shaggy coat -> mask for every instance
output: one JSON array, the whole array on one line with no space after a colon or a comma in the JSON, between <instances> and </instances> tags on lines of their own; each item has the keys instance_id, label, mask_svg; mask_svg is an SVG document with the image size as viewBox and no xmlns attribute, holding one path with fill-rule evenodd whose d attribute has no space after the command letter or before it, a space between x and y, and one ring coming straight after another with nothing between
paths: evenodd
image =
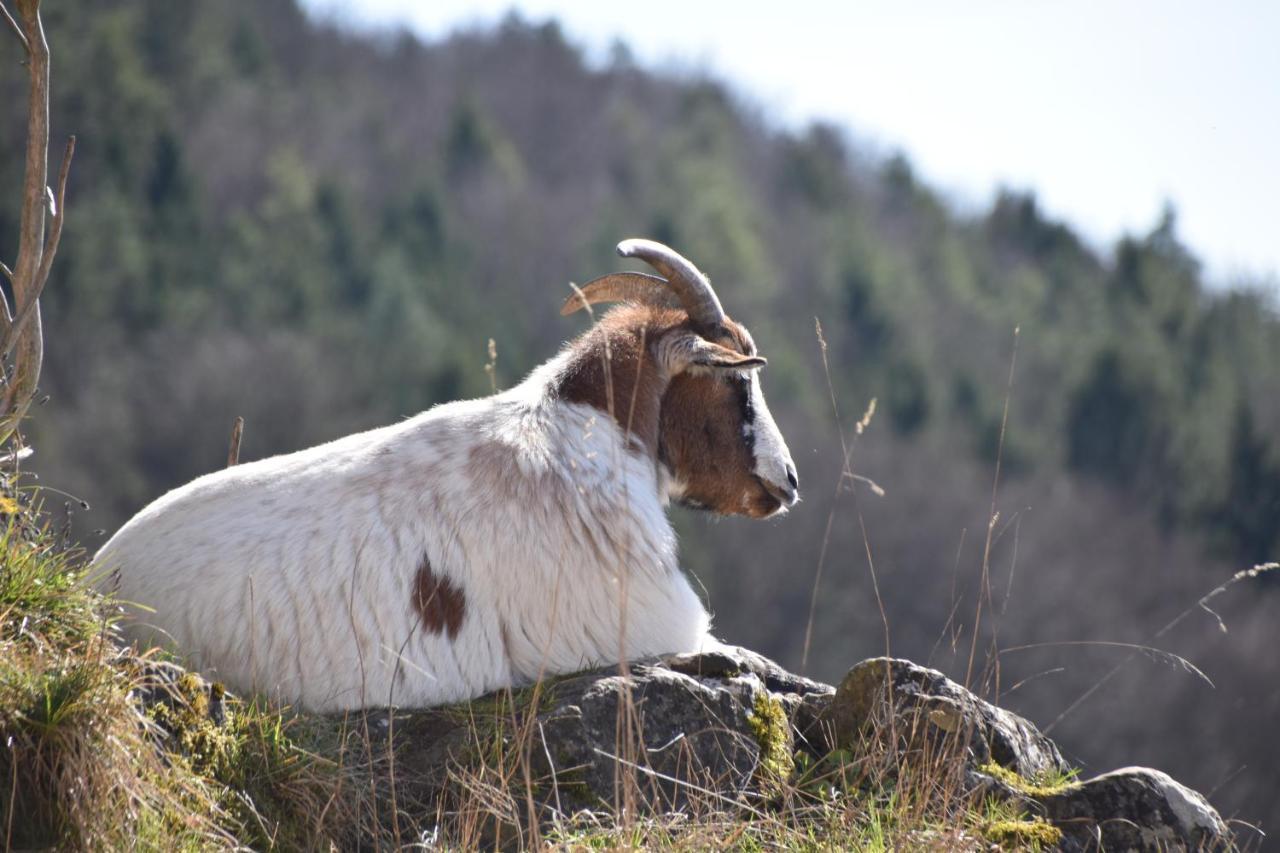
<instances>
[{"instance_id":1,"label":"shaggy coat","mask_svg":"<svg viewBox=\"0 0 1280 853\"><path fill-rule=\"evenodd\" d=\"M763 517L780 512L796 500L794 467L760 392L754 343L736 322L701 331L682 310L632 304L617 309L516 387L488 398L441 405L404 422L206 475L161 497L128 522L101 550L94 561L121 600L151 608L126 618L122 630L129 640L170 643L196 667L233 688L320 711L379 705L422 706L464 699L540 677L638 657L697 650L712 644L709 615L678 566L675 537L664 508L671 499L721 512Z\"/></svg>"}]
</instances>

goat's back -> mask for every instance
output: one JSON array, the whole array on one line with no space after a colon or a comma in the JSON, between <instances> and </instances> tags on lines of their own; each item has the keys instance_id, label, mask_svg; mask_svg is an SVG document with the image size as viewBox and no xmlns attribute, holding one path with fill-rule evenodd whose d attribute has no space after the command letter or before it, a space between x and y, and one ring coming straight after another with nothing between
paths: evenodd
<instances>
[{"instance_id":1,"label":"goat's back","mask_svg":"<svg viewBox=\"0 0 1280 853\"><path fill-rule=\"evenodd\" d=\"M206 475L157 499L123 527L94 558L103 585L152 612L134 612L122 625L126 638L174 646L196 667L240 691L257 691L316 710L379 704L422 705L461 699L550 672L568 671L629 656L688 650L703 642L708 616L676 566L674 540L655 487L652 466L631 453L615 427L588 407L559 404L538 395L536 386L489 398L440 406L410 420L298 452L244 464Z\"/></svg>"}]
</instances>

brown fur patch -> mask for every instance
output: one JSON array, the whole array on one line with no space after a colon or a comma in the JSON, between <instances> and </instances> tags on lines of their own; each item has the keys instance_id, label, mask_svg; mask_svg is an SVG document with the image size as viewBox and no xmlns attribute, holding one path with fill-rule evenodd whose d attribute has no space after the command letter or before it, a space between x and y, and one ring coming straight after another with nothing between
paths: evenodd
<instances>
[{"instance_id":1,"label":"brown fur patch","mask_svg":"<svg viewBox=\"0 0 1280 853\"><path fill-rule=\"evenodd\" d=\"M460 630L465 613L465 594L447 578L438 575L433 571L428 558L424 555L423 560L415 576L412 593L412 604L421 617L425 629L438 635L447 633L450 639L455 639Z\"/></svg>"},{"instance_id":2,"label":"brown fur patch","mask_svg":"<svg viewBox=\"0 0 1280 853\"><path fill-rule=\"evenodd\" d=\"M628 305L612 310L574 344L570 363L555 389L561 399L612 412L618 425L640 439L647 451L656 455L685 487L683 501L719 513L765 517L779 508L780 502L767 491L754 474L753 447L744 430L748 407L748 390L739 376L698 371L669 377L654 355L659 340L667 335L696 330L684 312ZM728 318L722 326L696 329L703 338L745 355L756 355L755 343L745 328ZM612 384L612 410L608 396Z\"/></svg>"},{"instance_id":3,"label":"brown fur patch","mask_svg":"<svg viewBox=\"0 0 1280 853\"><path fill-rule=\"evenodd\" d=\"M666 372L653 356L653 343L662 335L689 322L683 312L628 305L611 311L575 343L573 356L554 390L561 400L591 406L612 415L619 427L639 439L649 453L656 453L661 396L667 381Z\"/></svg>"},{"instance_id":4,"label":"brown fur patch","mask_svg":"<svg viewBox=\"0 0 1280 853\"><path fill-rule=\"evenodd\" d=\"M754 473L755 462L752 444L744 434L749 389L742 378L732 375L711 375L703 373L686 373L673 378L663 398L661 413L661 458L685 489L681 501L722 514L741 514L756 517L767 516L779 508L780 502L769 493Z\"/></svg>"},{"instance_id":5,"label":"brown fur patch","mask_svg":"<svg viewBox=\"0 0 1280 853\"><path fill-rule=\"evenodd\" d=\"M681 501L723 514L741 514L763 518L779 508L780 502L768 492L754 473L755 462L753 444L746 436L747 419L752 416L749 407L749 386L738 375L697 372L679 375L671 381L661 402L660 449L662 458L685 489ZM727 317L725 324L702 332L706 339L746 355L757 355L756 346L748 331Z\"/></svg>"}]
</instances>

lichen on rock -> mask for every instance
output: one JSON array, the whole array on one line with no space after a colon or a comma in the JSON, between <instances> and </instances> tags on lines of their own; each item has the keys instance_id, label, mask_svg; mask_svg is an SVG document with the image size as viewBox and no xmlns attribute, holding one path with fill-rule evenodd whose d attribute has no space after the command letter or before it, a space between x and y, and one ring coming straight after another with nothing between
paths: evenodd
<instances>
[{"instance_id":1,"label":"lichen on rock","mask_svg":"<svg viewBox=\"0 0 1280 853\"><path fill-rule=\"evenodd\" d=\"M757 773L757 782L765 795L772 796L779 793L795 771L792 727L780 699L769 695L768 691L762 690L755 696L748 721L760 751Z\"/></svg>"}]
</instances>

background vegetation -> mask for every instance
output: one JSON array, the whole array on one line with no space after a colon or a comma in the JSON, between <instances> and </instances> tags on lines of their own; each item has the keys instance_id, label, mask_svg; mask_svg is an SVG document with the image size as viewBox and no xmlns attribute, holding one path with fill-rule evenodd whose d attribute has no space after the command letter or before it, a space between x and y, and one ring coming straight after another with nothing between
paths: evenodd
<instances>
[{"instance_id":1,"label":"background vegetation","mask_svg":"<svg viewBox=\"0 0 1280 853\"><path fill-rule=\"evenodd\" d=\"M70 502L75 536L88 548L159 493L223 464L231 419L247 418L243 459L267 456L393 420L444 400L488 392L487 340L497 341L499 383L509 386L583 326L556 314L568 284L616 268L615 241L640 234L672 243L711 273L729 310L749 325L771 363L763 380L797 461L806 500L782 522L757 524L677 513L686 566L701 579L723 635L830 681L859 659L889 650L965 679L983 576L990 580L975 648L1001 702L1047 726L1085 772L1147 762L1208 793L1226 816L1268 817L1280 788L1280 656L1275 655L1277 585L1260 578L1213 601L1223 623L1201 612L1158 640L1204 669L1216 687L1145 655L1075 705L1129 650L1091 643L1142 643L1234 572L1280 553L1280 319L1274 299L1246 282L1210 289L1168 212L1150 231L1101 250L1043 214L1030 194L1010 189L978 215L959 215L898 157L873 157L826 124L784 131L721 82L693 73L637 67L622 45L604 65L589 64L555 25L517 20L429 45L403 34L351 35L308 20L291 0L235 4L93 1L45 9L54 55L53 140L79 135L62 250L44 301L48 347L42 406L29 428L41 480L89 502L89 512ZM17 46L0 39L0 104L23 103ZM0 152L20 151L25 116L7 107L0 116ZM0 258L16 254L17 205L0 204ZM1009 406L989 560L983 560L1005 401ZM0 200L18 198L21 159L0 158ZM841 475L842 433L856 471L884 487L883 496ZM879 406L865 435L852 428L873 397ZM826 338L831 394L814 317ZM889 629L876 609L872 563Z\"/></svg>"}]
</instances>

